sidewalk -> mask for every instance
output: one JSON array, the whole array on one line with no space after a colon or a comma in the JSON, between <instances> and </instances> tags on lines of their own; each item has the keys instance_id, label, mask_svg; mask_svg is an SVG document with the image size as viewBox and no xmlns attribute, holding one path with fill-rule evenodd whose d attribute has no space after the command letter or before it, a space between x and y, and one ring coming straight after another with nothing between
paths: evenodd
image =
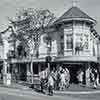
<instances>
[{"instance_id":1,"label":"sidewalk","mask_svg":"<svg viewBox=\"0 0 100 100\"><path fill-rule=\"evenodd\" d=\"M80 92L83 91L91 91L100 90L100 87L98 87L95 89L94 90L93 86L88 87L84 85L75 84L71 84L69 88L66 89L66 91L74 91L72 92L77 91L77 92L80 91Z\"/></svg>"},{"instance_id":2,"label":"sidewalk","mask_svg":"<svg viewBox=\"0 0 100 100\"><path fill-rule=\"evenodd\" d=\"M95 89L91 87L88 87L80 85L72 84L70 87L63 91L59 90L61 91L55 91L54 94L57 95L62 95L75 94L91 94L100 93L100 87L98 87Z\"/></svg>"},{"instance_id":3,"label":"sidewalk","mask_svg":"<svg viewBox=\"0 0 100 100\"><path fill-rule=\"evenodd\" d=\"M33 89L29 88L29 86L22 85L18 83L11 83L11 85L7 86L8 85L4 85L0 80L0 87L12 88L15 89L27 90L31 90Z\"/></svg>"},{"instance_id":4,"label":"sidewalk","mask_svg":"<svg viewBox=\"0 0 100 100\"><path fill-rule=\"evenodd\" d=\"M55 90L54 93L54 95L62 95L75 94L89 94L92 93L90 94L95 93L100 93L100 87L97 87L97 89L95 89L88 87L78 85L74 84L71 84L70 87L63 91L60 90L60 91ZM19 84L21 83L13 83L9 86L7 86L3 85L0 81L0 87L10 88L17 89L24 91L28 91L32 92L30 91L38 92L33 89L29 88L29 86L26 86L22 84L24 83Z\"/></svg>"}]
</instances>

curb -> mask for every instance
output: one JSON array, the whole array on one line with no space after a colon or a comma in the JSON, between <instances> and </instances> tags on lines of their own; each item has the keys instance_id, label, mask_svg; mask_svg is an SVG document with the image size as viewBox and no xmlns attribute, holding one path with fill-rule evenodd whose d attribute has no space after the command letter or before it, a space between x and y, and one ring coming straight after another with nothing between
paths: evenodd
<instances>
[{"instance_id":1,"label":"curb","mask_svg":"<svg viewBox=\"0 0 100 100\"><path fill-rule=\"evenodd\" d=\"M58 91L60 92L55 91L54 94L57 95L62 95L75 94L82 94L80 95L89 94L95 94L100 93L100 90L96 90L94 91L73 91L75 92L71 91L65 91L67 92Z\"/></svg>"}]
</instances>

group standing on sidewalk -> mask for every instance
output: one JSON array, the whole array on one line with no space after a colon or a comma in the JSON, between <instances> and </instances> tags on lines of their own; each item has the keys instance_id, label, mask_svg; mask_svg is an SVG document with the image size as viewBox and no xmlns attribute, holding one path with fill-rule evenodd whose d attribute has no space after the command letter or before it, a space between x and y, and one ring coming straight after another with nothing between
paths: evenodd
<instances>
[{"instance_id":1,"label":"group standing on sidewalk","mask_svg":"<svg viewBox=\"0 0 100 100\"><path fill-rule=\"evenodd\" d=\"M47 75L46 71L42 71L40 75L41 85L41 92L45 93L44 92L46 86L47 88L47 90L49 95L53 95L53 93L54 89L59 90L64 90L69 87L70 77L69 70L66 68L64 68L60 67L58 71L54 70L53 70L48 74Z\"/></svg>"},{"instance_id":2,"label":"group standing on sidewalk","mask_svg":"<svg viewBox=\"0 0 100 100\"><path fill-rule=\"evenodd\" d=\"M93 88L97 88L97 86L100 86L99 79L100 79L99 76L99 71L98 73L97 69L92 69L91 74L90 72L93 85Z\"/></svg>"},{"instance_id":3,"label":"group standing on sidewalk","mask_svg":"<svg viewBox=\"0 0 100 100\"><path fill-rule=\"evenodd\" d=\"M53 70L48 74L46 70L41 72L43 73L40 75L41 79L40 78L41 82L41 92L44 92L45 88L46 88L49 95L53 95L53 91L56 90L65 90L70 87L70 77L71 79L70 75L70 72L67 68L59 67L59 70ZM99 75L99 71L97 69L93 68L89 69L91 68L88 68L86 74L86 85L90 87L91 83L93 88L97 88L97 86L100 86L99 79L100 81ZM82 86L83 82L83 74L84 74L82 70L79 70L76 77L77 77L79 84L81 84Z\"/></svg>"}]
</instances>

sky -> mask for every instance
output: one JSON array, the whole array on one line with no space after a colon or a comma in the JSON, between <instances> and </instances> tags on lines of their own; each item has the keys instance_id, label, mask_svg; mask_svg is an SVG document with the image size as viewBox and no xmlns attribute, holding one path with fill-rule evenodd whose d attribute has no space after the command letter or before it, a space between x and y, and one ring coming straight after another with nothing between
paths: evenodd
<instances>
[{"instance_id":1,"label":"sky","mask_svg":"<svg viewBox=\"0 0 100 100\"><path fill-rule=\"evenodd\" d=\"M16 10L22 8L33 8L42 9L40 8L44 9L48 9L50 10L58 17L60 16L65 12L71 7L72 7L72 0L0 0L0 31L3 31L8 25L9 24L8 17L12 17L16 15ZM99 29L100 23L100 15L99 11L100 7L100 0L78 0L77 5L77 6L91 17L97 20L98 24L97 22L96 28L98 33L100 32L100 27Z\"/></svg>"}]
</instances>

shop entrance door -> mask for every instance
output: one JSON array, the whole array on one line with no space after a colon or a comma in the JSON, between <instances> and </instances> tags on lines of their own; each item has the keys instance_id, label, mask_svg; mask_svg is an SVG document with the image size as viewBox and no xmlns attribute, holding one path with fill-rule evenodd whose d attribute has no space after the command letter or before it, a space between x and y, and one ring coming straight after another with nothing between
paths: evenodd
<instances>
[{"instance_id":1,"label":"shop entrance door","mask_svg":"<svg viewBox=\"0 0 100 100\"><path fill-rule=\"evenodd\" d=\"M77 75L77 71L79 71L75 68L72 67L69 69L70 73L70 83L74 83L77 84L78 82Z\"/></svg>"},{"instance_id":2,"label":"shop entrance door","mask_svg":"<svg viewBox=\"0 0 100 100\"><path fill-rule=\"evenodd\" d=\"M80 70L81 66L79 65L70 65L72 66L68 67L70 74L70 83L78 84L79 82L77 77L78 75L78 71Z\"/></svg>"},{"instance_id":3,"label":"shop entrance door","mask_svg":"<svg viewBox=\"0 0 100 100\"><path fill-rule=\"evenodd\" d=\"M22 81L26 81L27 79L27 69L26 64L21 64L20 67L20 80Z\"/></svg>"}]
</instances>

